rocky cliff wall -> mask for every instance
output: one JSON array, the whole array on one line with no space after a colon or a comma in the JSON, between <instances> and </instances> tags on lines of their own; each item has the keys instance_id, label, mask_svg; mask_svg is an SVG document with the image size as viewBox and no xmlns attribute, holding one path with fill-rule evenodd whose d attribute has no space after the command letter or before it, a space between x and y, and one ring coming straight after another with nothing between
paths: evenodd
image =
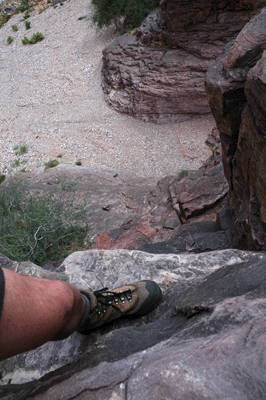
<instances>
[{"instance_id":1,"label":"rocky cliff wall","mask_svg":"<svg viewBox=\"0 0 266 400\"><path fill-rule=\"evenodd\" d=\"M243 27L262 7L266 6L266 0L228 1L224 0L214 1L163 0L160 5L160 9L149 16L135 34L127 34L115 40L103 53L102 84L106 102L114 109L120 112L129 114L140 119L157 123L165 123L187 119L191 115L210 113L204 85L205 75L210 65L222 52L226 43L234 39Z\"/></svg>"},{"instance_id":2,"label":"rocky cliff wall","mask_svg":"<svg viewBox=\"0 0 266 400\"><path fill-rule=\"evenodd\" d=\"M234 245L239 248L243 248L262 250L266 250L266 166L265 162L266 140L266 14L266 7L250 21L240 33L235 41L229 44L223 54L211 67L207 75L206 88L211 108L220 132L223 154L223 161L225 173L230 187L230 205L234 223Z\"/></svg>"}]
</instances>

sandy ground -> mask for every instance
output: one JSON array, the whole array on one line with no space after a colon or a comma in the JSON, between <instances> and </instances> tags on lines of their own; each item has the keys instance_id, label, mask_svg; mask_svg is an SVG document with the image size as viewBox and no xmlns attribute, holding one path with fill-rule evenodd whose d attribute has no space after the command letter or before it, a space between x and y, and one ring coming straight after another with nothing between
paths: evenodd
<instances>
[{"instance_id":1,"label":"sandy ground","mask_svg":"<svg viewBox=\"0 0 266 400\"><path fill-rule=\"evenodd\" d=\"M215 125L212 117L194 118L185 122L160 125L142 122L131 117L111 110L104 101L101 85L102 50L114 39L115 35L111 28L99 32L91 23L92 6L88 0L71 0L56 8L50 7L41 13L36 10L30 17L31 29L26 30L21 13L13 17L0 31L0 79L1 85L0 108L0 145L3 153L0 162L0 173L12 173L23 168L29 170L39 166L61 154L60 163L74 164L78 159L85 166L105 167L134 173L143 176L161 177L165 175L175 174L182 169L196 169L211 155L205 143L208 134ZM29 37L38 31L44 34L45 40L34 45L23 45L21 41L25 36ZM17 146L27 145L28 151L23 155L16 155ZM8 46L6 40L11 35L15 41ZM10 26L16 24L19 30L15 33Z\"/></svg>"}]
</instances>

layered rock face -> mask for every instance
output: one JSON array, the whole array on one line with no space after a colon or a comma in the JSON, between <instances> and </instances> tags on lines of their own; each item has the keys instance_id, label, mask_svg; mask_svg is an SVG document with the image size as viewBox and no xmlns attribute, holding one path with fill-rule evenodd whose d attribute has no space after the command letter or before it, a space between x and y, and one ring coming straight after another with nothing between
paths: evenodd
<instances>
[{"instance_id":1,"label":"layered rock face","mask_svg":"<svg viewBox=\"0 0 266 400\"><path fill-rule=\"evenodd\" d=\"M206 86L209 102L219 130L222 144L224 169L230 188L230 205L235 227L234 238L234 245L240 248L244 248L262 250L266 250L266 166L265 162L266 140L266 56L265 52L266 46L266 8L265 8L247 24L234 42L228 45L224 53L211 67L207 75Z\"/></svg>"},{"instance_id":2,"label":"layered rock face","mask_svg":"<svg viewBox=\"0 0 266 400\"><path fill-rule=\"evenodd\" d=\"M61 273L54 272L50 277L68 280L79 288L90 287L94 290L102 286L116 287L127 282L142 279L152 279L159 283L163 291L163 301L153 313L136 320L119 320L107 327L86 336L75 333L63 341L51 342L37 349L0 363L2 383L7 384L0 387L0 399L5 400L66 400L75 399L84 400L129 399L133 400L148 399L194 400L213 399L254 400L265 398L266 388L265 370L266 310L265 288L266 283L265 254L234 250L218 251L195 255L185 253L181 255L152 255L144 252L123 250L107 251L92 251L74 253L65 260L60 269ZM33 265L14 263L0 256L0 265L24 274L47 277L47 272Z\"/></svg>"},{"instance_id":3,"label":"layered rock face","mask_svg":"<svg viewBox=\"0 0 266 400\"><path fill-rule=\"evenodd\" d=\"M127 34L114 41L103 53L102 83L106 102L114 109L120 112L126 113L143 120L158 123L165 123L184 120L191 115L202 115L210 112L204 85L205 74L211 63L221 54L226 43L233 40L246 23L266 4L265 0L230 1L220 0L215 2L179 0L163 0L160 5L161 9L153 13L147 18L134 36Z\"/></svg>"}]
</instances>

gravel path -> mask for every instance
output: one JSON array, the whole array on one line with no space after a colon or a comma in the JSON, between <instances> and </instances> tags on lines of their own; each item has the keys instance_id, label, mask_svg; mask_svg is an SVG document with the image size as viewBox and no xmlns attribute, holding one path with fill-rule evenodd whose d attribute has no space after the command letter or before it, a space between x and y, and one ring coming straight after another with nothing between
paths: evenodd
<instances>
[{"instance_id":1,"label":"gravel path","mask_svg":"<svg viewBox=\"0 0 266 400\"><path fill-rule=\"evenodd\" d=\"M56 8L50 7L41 13L36 10L29 19L32 28L26 31L21 14L13 17L0 31L0 79L1 85L0 108L0 144L2 152L0 163L0 173L12 173L23 168L31 170L62 154L61 163L74 164L78 159L85 166L105 167L134 173L138 175L159 177L176 173L181 169L197 169L211 153L204 143L214 124L212 116L197 118L181 123L175 123L162 126L143 122L111 110L104 102L101 87L101 65L102 51L115 36L112 29L97 31L91 23L92 6L89 1L79 0L71 0ZM34 45L23 45L21 41L25 35L29 38L36 31L42 32L46 39ZM17 155L17 147L26 145L28 149L27 154ZM7 45L6 40L9 35L14 36L14 43ZM19 29L16 33L11 28L15 23ZM88 18L77 19L84 16Z\"/></svg>"}]
</instances>

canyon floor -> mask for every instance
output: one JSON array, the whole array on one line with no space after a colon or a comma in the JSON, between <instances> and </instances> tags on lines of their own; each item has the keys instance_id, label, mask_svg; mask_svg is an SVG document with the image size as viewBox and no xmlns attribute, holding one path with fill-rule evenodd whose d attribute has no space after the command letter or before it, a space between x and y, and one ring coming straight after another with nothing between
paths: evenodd
<instances>
[{"instance_id":1,"label":"canyon floor","mask_svg":"<svg viewBox=\"0 0 266 400\"><path fill-rule=\"evenodd\" d=\"M73 164L80 160L83 166L92 166L98 168L108 168L133 173L140 176L160 177L174 174L183 169L197 169L211 154L205 143L207 136L215 125L212 116L194 117L184 122L164 125L157 125L137 120L127 115L119 114L108 107L104 101L101 86L102 51L118 34L111 28L99 30L91 22L93 7L89 1L71 0L55 7L51 6L40 13L37 8L30 16L31 28L26 30L22 14L15 15L0 31L0 79L1 85L0 108L0 144L2 151L0 163L0 173L8 174L23 170L31 170L60 155L59 163ZM33 45L23 45L21 41L25 35L29 38L36 31L42 32L46 39ZM27 146L27 153L18 155L19 146ZM11 35L15 39L9 46L6 40ZM10 26L17 25L18 31L14 32Z\"/></svg>"}]
</instances>

